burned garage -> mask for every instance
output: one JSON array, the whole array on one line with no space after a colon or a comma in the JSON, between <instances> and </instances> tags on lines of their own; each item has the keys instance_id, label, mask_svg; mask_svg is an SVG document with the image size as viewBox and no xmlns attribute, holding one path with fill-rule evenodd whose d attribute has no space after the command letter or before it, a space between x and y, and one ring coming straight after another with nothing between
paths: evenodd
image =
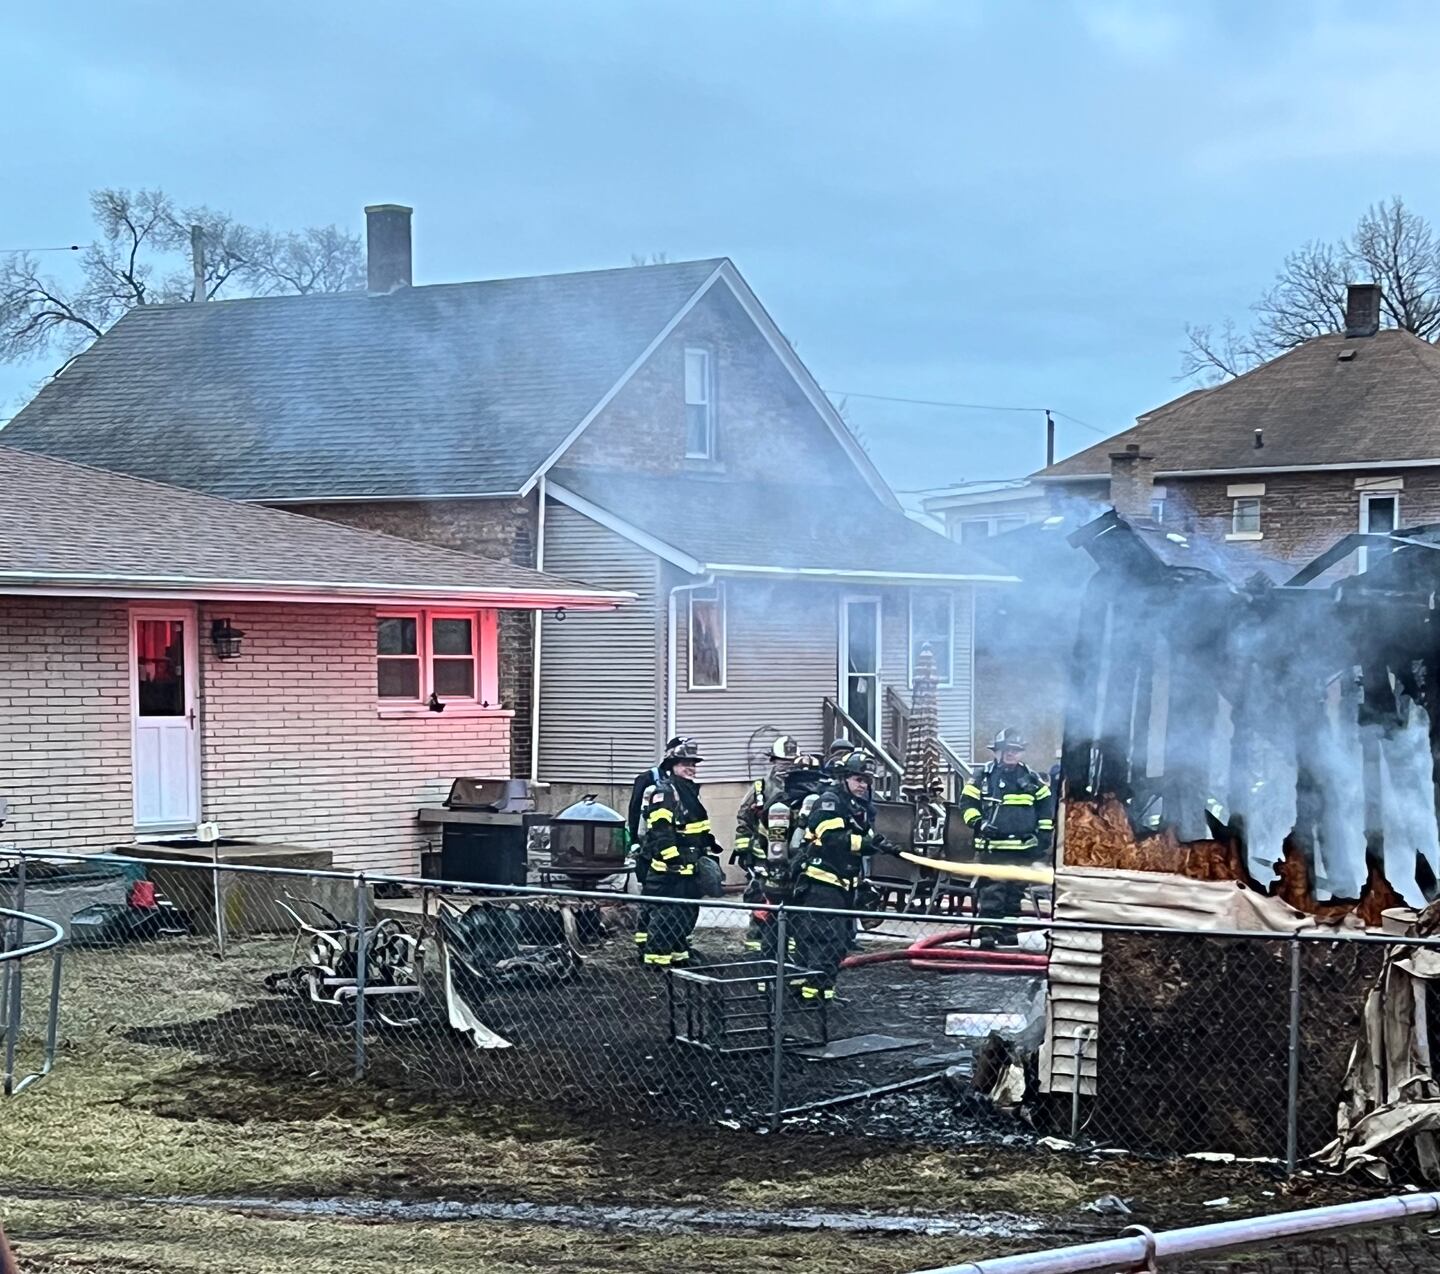
<instances>
[{"instance_id":1,"label":"burned garage","mask_svg":"<svg viewBox=\"0 0 1440 1274\"><path fill-rule=\"evenodd\" d=\"M1381 966L1383 946L1349 939L1368 932L1406 933L1437 894L1436 758L1440 755L1440 646L1433 618L1440 579L1440 527L1347 537L1298 572L1230 556L1223 546L1109 511L1071 535L1096 568L1079 603L1061 759L1065 778L1055 892L1055 920L1125 925L1129 934L1055 931L1041 1087L1068 1101L1077 1083L1094 1132L1133 1145L1265 1155L1310 1153L1331 1140L1367 995ZM1274 932L1273 943L1223 936Z\"/></svg>"}]
</instances>

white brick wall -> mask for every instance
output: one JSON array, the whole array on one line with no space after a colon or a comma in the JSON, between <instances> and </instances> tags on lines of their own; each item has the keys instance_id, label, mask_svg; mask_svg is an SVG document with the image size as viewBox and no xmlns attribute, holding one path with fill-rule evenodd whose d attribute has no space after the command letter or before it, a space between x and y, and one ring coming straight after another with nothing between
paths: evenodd
<instances>
[{"instance_id":1,"label":"white brick wall","mask_svg":"<svg viewBox=\"0 0 1440 1274\"><path fill-rule=\"evenodd\" d=\"M421 804L440 802L456 774L509 774L508 714L464 718L452 713L381 719L376 711L372 609L347 606L203 606L200 612L203 818L218 820L224 836L328 848L339 866L414 872L422 842L414 817ZM132 831L127 613L123 602L0 600L0 791L12 800L12 823L0 832L0 842L61 850L118 846L130 842ZM212 618L226 617L245 632L243 654L235 661L215 660L206 640Z\"/></svg>"}]
</instances>

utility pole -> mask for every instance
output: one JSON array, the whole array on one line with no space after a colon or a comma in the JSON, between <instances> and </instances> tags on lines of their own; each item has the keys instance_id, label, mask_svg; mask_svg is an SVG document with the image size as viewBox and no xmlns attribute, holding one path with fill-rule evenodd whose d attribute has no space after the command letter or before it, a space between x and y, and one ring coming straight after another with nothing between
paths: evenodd
<instances>
[{"instance_id":1,"label":"utility pole","mask_svg":"<svg viewBox=\"0 0 1440 1274\"><path fill-rule=\"evenodd\" d=\"M1050 409L1044 409L1046 421L1046 464L1047 468L1055 463L1055 423Z\"/></svg>"},{"instance_id":2,"label":"utility pole","mask_svg":"<svg viewBox=\"0 0 1440 1274\"><path fill-rule=\"evenodd\" d=\"M203 302L208 298L205 280L203 234L202 227L198 225L191 225L190 232L192 255L193 283L192 302Z\"/></svg>"}]
</instances>

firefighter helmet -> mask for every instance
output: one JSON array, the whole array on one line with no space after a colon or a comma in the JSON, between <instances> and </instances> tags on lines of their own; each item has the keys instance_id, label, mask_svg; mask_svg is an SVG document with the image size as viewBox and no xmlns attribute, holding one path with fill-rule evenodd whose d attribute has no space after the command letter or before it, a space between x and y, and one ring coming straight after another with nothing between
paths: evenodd
<instances>
[{"instance_id":1,"label":"firefighter helmet","mask_svg":"<svg viewBox=\"0 0 1440 1274\"><path fill-rule=\"evenodd\" d=\"M796 762L799 757L799 750L798 743L793 736L781 735L775 739L770 748L769 753L770 760Z\"/></svg>"},{"instance_id":2,"label":"firefighter helmet","mask_svg":"<svg viewBox=\"0 0 1440 1274\"><path fill-rule=\"evenodd\" d=\"M828 747L825 754L827 760L846 754L855 750L855 744L846 737L842 736L835 739Z\"/></svg>"},{"instance_id":3,"label":"firefighter helmet","mask_svg":"<svg viewBox=\"0 0 1440 1274\"><path fill-rule=\"evenodd\" d=\"M871 780L875 774L874 758L862 749L854 749L836 763L833 771L839 778L862 777Z\"/></svg>"},{"instance_id":4,"label":"firefighter helmet","mask_svg":"<svg viewBox=\"0 0 1440 1274\"><path fill-rule=\"evenodd\" d=\"M698 741L692 737L686 737L680 739L668 749L662 762L662 768L668 769L677 763L682 763L698 764L704 759L700 753Z\"/></svg>"},{"instance_id":5,"label":"firefighter helmet","mask_svg":"<svg viewBox=\"0 0 1440 1274\"><path fill-rule=\"evenodd\" d=\"M1011 727L1006 727L999 732L989 746L991 751L998 753L1002 751L1025 751L1028 745L1019 730Z\"/></svg>"}]
</instances>

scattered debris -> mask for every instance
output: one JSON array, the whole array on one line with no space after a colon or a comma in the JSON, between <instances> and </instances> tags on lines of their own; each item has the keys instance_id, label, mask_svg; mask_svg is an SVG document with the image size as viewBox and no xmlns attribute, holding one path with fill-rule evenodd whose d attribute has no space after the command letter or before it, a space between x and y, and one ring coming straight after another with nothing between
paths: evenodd
<instances>
[{"instance_id":1,"label":"scattered debris","mask_svg":"<svg viewBox=\"0 0 1440 1274\"><path fill-rule=\"evenodd\" d=\"M1212 1208L1216 1208L1227 1207L1231 1205L1231 1198L1228 1196L1223 1196L1215 1199L1204 1201L1201 1206Z\"/></svg>"},{"instance_id":2,"label":"scattered debris","mask_svg":"<svg viewBox=\"0 0 1440 1274\"><path fill-rule=\"evenodd\" d=\"M1080 1210L1100 1215L1113 1216L1128 1216L1132 1214L1132 1209L1125 1201L1112 1194L1105 1194L1082 1206Z\"/></svg>"}]
</instances>

